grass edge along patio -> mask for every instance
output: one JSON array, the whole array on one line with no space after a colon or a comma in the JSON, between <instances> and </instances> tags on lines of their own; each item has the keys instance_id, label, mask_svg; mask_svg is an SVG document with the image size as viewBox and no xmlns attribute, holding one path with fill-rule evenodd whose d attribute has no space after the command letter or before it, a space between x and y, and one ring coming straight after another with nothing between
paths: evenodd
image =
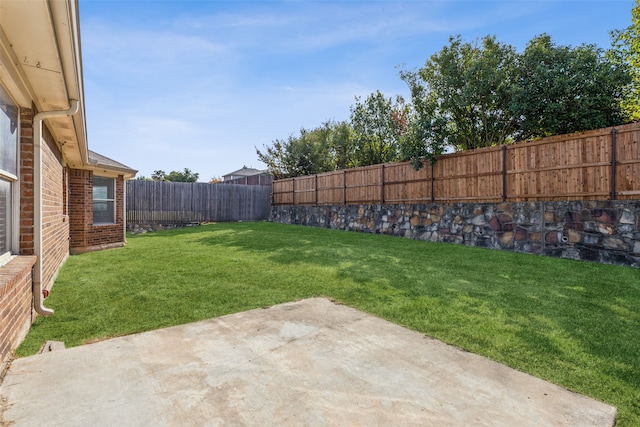
<instances>
[{"instance_id":1,"label":"grass edge along patio","mask_svg":"<svg viewBox=\"0 0 640 427\"><path fill-rule=\"evenodd\" d=\"M33 354L45 340L60 340L71 346L314 296L324 296L391 321L618 407L618 425L631 426L640 423L639 389L640 343L636 336L640 323L640 270L632 268L377 235L263 222L223 223L130 236L127 247L70 257L62 269L48 303L57 311L54 317L38 319L18 354Z\"/></svg>"}]
</instances>

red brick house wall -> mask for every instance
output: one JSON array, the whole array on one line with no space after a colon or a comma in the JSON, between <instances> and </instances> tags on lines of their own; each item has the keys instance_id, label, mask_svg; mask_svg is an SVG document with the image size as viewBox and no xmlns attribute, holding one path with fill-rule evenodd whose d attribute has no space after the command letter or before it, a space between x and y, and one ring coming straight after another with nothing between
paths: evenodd
<instances>
[{"instance_id":1,"label":"red brick house wall","mask_svg":"<svg viewBox=\"0 0 640 427\"><path fill-rule=\"evenodd\" d=\"M71 169L68 176L69 184L70 251L72 254L123 246L126 242L124 233L125 225L125 213L124 209L125 197L125 178L120 174L115 179L115 207L116 211L114 224L93 224L93 181L94 173L89 170L83 170Z\"/></svg>"},{"instance_id":2,"label":"red brick house wall","mask_svg":"<svg viewBox=\"0 0 640 427\"><path fill-rule=\"evenodd\" d=\"M19 256L0 268L0 372L3 363L9 358L17 346L25 337L35 316L33 311L32 278L32 268L36 260L34 253L34 225L33 158L33 109L20 109L20 123L19 146L20 160L19 167L20 195Z\"/></svg>"},{"instance_id":3,"label":"red brick house wall","mask_svg":"<svg viewBox=\"0 0 640 427\"><path fill-rule=\"evenodd\" d=\"M91 171L85 170L70 169L68 178L69 186L69 209L70 231L70 248L80 248L88 246L87 239L88 231L86 225L92 223L92 206L88 204L88 200L91 200L92 194L92 188L91 183L92 175Z\"/></svg>"},{"instance_id":4,"label":"red brick house wall","mask_svg":"<svg viewBox=\"0 0 640 427\"><path fill-rule=\"evenodd\" d=\"M2 362L10 358L11 354L26 335L34 317L32 309L33 304L32 293L32 268L36 260L36 256L20 256L13 259L0 270L0 375L2 371Z\"/></svg>"},{"instance_id":5,"label":"red brick house wall","mask_svg":"<svg viewBox=\"0 0 640 427\"><path fill-rule=\"evenodd\" d=\"M43 126L42 163L42 210L43 214L42 225L42 241L43 255L42 280L43 288L49 289L53 285L57 272L69 255L69 223L65 214L64 195L67 191L64 176L64 171L62 155L48 130Z\"/></svg>"},{"instance_id":6,"label":"red brick house wall","mask_svg":"<svg viewBox=\"0 0 640 427\"><path fill-rule=\"evenodd\" d=\"M43 253L43 275L42 279L43 287L50 289L57 271L69 254L69 230L68 219L65 214L66 209L65 204L66 183L63 178L64 172L62 156L60 151L47 128L43 124L42 169ZM34 255L34 208L35 204L33 184L34 177L33 109L21 109L20 159L20 255Z\"/></svg>"},{"instance_id":7,"label":"red brick house wall","mask_svg":"<svg viewBox=\"0 0 640 427\"><path fill-rule=\"evenodd\" d=\"M115 178L116 224L93 225L93 171L65 168L62 154L47 127L43 123L42 164L42 289L51 289L58 271L70 253L77 253L125 245L125 213L125 179L121 174ZM22 108L20 112L19 165L19 197L20 201L19 252L18 256L0 268L0 370L26 335L36 315L33 306L33 277L32 268L36 260L34 241L34 155L33 122L35 108L27 109Z\"/></svg>"},{"instance_id":8,"label":"red brick house wall","mask_svg":"<svg viewBox=\"0 0 640 427\"><path fill-rule=\"evenodd\" d=\"M12 352L23 339L35 317L33 308L32 269L36 259L34 255L34 152L33 127L34 109L24 109L20 110L20 134L19 143L20 157L19 172L20 204L19 255L0 269L0 364L8 359ZM69 229L68 222L64 214L64 203L65 183L63 178L64 172L62 156L48 129L43 125L42 164L42 182L43 237L42 278L43 288L50 289L53 284L57 272L69 254Z\"/></svg>"}]
</instances>

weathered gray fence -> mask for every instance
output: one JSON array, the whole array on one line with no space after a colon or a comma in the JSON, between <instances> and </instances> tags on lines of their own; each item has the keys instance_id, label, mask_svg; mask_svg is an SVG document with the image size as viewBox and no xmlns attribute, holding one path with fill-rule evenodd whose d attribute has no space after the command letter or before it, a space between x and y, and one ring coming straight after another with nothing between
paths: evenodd
<instances>
[{"instance_id":1,"label":"weathered gray fence","mask_svg":"<svg viewBox=\"0 0 640 427\"><path fill-rule=\"evenodd\" d=\"M243 221L265 220L269 218L270 210L270 200L271 186L224 185L203 183L189 183L131 180L127 184L126 210L127 220L127 228L131 229L137 225L179 225L208 222Z\"/></svg>"}]
</instances>

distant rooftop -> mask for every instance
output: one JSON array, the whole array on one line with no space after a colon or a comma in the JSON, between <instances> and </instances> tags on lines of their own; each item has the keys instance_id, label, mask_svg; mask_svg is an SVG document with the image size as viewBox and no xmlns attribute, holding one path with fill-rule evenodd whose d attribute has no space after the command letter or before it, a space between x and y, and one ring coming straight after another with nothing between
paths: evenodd
<instances>
[{"instance_id":1,"label":"distant rooftop","mask_svg":"<svg viewBox=\"0 0 640 427\"><path fill-rule=\"evenodd\" d=\"M223 178L232 177L236 178L237 177L242 177L251 176L268 172L265 170L260 170L243 166L243 168L233 172L223 175Z\"/></svg>"}]
</instances>

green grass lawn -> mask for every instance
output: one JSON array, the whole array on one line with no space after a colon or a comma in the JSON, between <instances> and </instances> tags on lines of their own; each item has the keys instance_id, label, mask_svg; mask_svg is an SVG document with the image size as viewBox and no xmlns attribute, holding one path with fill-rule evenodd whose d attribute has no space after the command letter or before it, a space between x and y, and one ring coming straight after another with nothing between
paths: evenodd
<instances>
[{"instance_id":1,"label":"green grass lawn","mask_svg":"<svg viewBox=\"0 0 640 427\"><path fill-rule=\"evenodd\" d=\"M102 339L194 321L313 296L325 296L592 397L616 406L619 412L618 426L640 426L640 270L636 269L404 239L394 237L267 223L222 223L184 229L131 236L127 247L70 257L61 270L46 306L56 309L52 318L39 317L18 352L19 356L34 354L46 340L64 341L67 347Z\"/></svg>"}]
</instances>

